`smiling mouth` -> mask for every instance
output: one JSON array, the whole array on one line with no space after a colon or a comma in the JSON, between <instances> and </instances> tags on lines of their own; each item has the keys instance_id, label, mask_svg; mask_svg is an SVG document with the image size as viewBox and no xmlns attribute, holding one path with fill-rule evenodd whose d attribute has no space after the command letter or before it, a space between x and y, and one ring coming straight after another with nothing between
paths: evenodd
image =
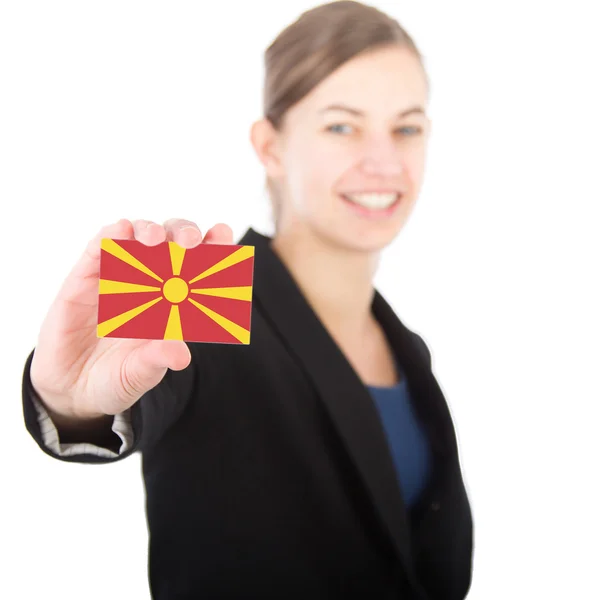
<instances>
[{"instance_id":1,"label":"smiling mouth","mask_svg":"<svg viewBox=\"0 0 596 600\"><path fill-rule=\"evenodd\" d=\"M400 191L394 194L379 194L376 198L372 195L368 196L360 195L360 198L356 198L352 195L340 194L341 198L352 207L361 215L373 216L386 216L392 213L404 196ZM387 196L393 196L393 199Z\"/></svg>"}]
</instances>

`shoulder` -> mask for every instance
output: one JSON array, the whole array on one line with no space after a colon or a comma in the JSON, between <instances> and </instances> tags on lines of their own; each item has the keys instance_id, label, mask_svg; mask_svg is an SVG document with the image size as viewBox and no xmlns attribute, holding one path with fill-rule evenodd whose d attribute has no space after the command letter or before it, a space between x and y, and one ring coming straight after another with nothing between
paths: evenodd
<instances>
[{"instance_id":1,"label":"shoulder","mask_svg":"<svg viewBox=\"0 0 596 600\"><path fill-rule=\"evenodd\" d=\"M431 366L432 364L432 355L428 345L425 341L421 335L413 331L411 331L412 338L416 346L420 351L427 361L428 365Z\"/></svg>"}]
</instances>

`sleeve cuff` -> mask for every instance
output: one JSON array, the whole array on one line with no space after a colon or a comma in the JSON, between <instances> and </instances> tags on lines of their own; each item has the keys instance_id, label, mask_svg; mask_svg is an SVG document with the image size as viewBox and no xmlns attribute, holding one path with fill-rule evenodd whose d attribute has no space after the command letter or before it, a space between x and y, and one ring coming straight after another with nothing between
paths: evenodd
<instances>
[{"instance_id":1,"label":"sleeve cuff","mask_svg":"<svg viewBox=\"0 0 596 600\"><path fill-rule=\"evenodd\" d=\"M56 454L63 457L84 454L90 454L106 458L114 458L124 453L132 447L134 439L133 429L131 423L130 408L122 413L114 415L112 430L123 441L117 453L108 449L89 443L60 443L59 437L57 429L40 400L32 393L32 400L37 412L39 424L43 441L46 446Z\"/></svg>"}]
</instances>

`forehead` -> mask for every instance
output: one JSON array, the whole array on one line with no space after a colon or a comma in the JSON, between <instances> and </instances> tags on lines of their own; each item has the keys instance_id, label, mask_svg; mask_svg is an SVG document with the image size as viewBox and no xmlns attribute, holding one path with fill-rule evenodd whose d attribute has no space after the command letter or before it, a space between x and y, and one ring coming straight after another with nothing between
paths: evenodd
<instances>
[{"instance_id":1,"label":"forehead","mask_svg":"<svg viewBox=\"0 0 596 600\"><path fill-rule=\"evenodd\" d=\"M321 118L320 110L331 104L346 104L367 113L382 113L386 111L391 114L415 104L426 106L427 94L427 85L423 68L418 58L409 50L405 48L390 47L370 51L357 56L346 62L322 81L291 110L295 119L310 118Z\"/></svg>"}]
</instances>

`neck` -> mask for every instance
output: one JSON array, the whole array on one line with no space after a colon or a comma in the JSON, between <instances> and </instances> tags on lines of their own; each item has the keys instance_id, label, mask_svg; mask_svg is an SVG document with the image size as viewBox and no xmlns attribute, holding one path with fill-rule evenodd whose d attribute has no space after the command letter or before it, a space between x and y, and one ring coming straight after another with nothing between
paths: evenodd
<instances>
[{"instance_id":1,"label":"neck","mask_svg":"<svg viewBox=\"0 0 596 600\"><path fill-rule=\"evenodd\" d=\"M363 335L370 327L372 320L371 306L374 294L373 278L378 265L379 253L369 253L353 251L336 245L310 232L293 230L277 233L272 241L271 246L293 277L311 306L323 324L329 329L339 335L353 337Z\"/></svg>"}]
</instances>

